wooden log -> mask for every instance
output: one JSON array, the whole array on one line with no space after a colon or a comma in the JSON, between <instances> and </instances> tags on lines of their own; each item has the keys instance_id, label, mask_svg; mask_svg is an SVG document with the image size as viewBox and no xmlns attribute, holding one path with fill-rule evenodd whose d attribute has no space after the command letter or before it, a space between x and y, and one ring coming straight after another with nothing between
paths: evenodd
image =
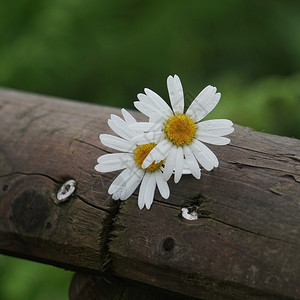
<instances>
[{"instance_id":1,"label":"wooden log","mask_svg":"<svg viewBox=\"0 0 300 300\"><path fill-rule=\"evenodd\" d=\"M119 109L57 99L49 97L2 89L0 95L1 138L0 143L0 249L2 253L28 258L72 269L96 273L108 270L120 277L140 282L199 299L296 299L300 297L300 140L261 133L236 125L230 145L211 148L220 160L220 166L210 172L203 171L200 181L187 174L177 185L170 181L171 196L167 201L156 194L151 210L139 210L137 203L137 192L129 199L119 204L111 199L107 193L108 187L117 173L100 174L93 170L98 156L112 150L102 146L98 139L99 133L110 132L106 123L111 113L120 114ZM76 192L62 204L57 204L56 195L58 190L69 178L76 181ZM191 221L182 217L181 211L182 207L193 207L199 219Z\"/></svg>"}]
</instances>

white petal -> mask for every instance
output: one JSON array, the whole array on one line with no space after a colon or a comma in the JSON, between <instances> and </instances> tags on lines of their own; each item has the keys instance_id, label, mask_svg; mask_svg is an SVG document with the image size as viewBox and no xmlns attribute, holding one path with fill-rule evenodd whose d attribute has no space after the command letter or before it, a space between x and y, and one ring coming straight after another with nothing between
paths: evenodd
<instances>
[{"instance_id":1,"label":"white petal","mask_svg":"<svg viewBox=\"0 0 300 300\"><path fill-rule=\"evenodd\" d=\"M135 123L136 123L136 119L126 110L123 107L121 111L125 121L128 125Z\"/></svg>"},{"instance_id":2,"label":"white petal","mask_svg":"<svg viewBox=\"0 0 300 300\"><path fill-rule=\"evenodd\" d=\"M118 191L122 190L123 187L130 178L130 169L128 168L124 170L115 178L115 179L110 186L108 190L109 195L110 194L114 194Z\"/></svg>"},{"instance_id":3,"label":"white petal","mask_svg":"<svg viewBox=\"0 0 300 300\"><path fill-rule=\"evenodd\" d=\"M121 194L117 192L117 193L112 194L112 199L115 200L119 200L120 195Z\"/></svg>"},{"instance_id":4,"label":"white petal","mask_svg":"<svg viewBox=\"0 0 300 300\"><path fill-rule=\"evenodd\" d=\"M172 147L170 150L165 162L165 166L163 172L163 179L166 181L168 181L170 178L172 174L175 167L176 159L177 148L176 146L172 146Z\"/></svg>"},{"instance_id":5,"label":"white petal","mask_svg":"<svg viewBox=\"0 0 300 300\"><path fill-rule=\"evenodd\" d=\"M198 161L205 169L209 171L213 169L213 167L217 167L218 165L218 160L214 153L206 146L198 140L194 139L193 143L190 146L190 148L193 154Z\"/></svg>"},{"instance_id":6,"label":"white petal","mask_svg":"<svg viewBox=\"0 0 300 300\"><path fill-rule=\"evenodd\" d=\"M134 105L136 108L138 110L145 115L149 117L154 116L155 116L155 114L152 109L147 106L145 106L142 102L138 101L136 101L135 100Z\"/></svg>"},{"instance_id":7,"label":"white petal","mask_svg":"<svg viewBox=\"0 0 300 300\"><path fill-rule=\"evenodd\" d=\"M134 168L136 169L132 172L131 173L130 178L126 183L125 187L124 187L122 192L120 196L120 200L125 200L129 198L136 189L139 184L141 181L144 175L144 171L141 170L137 168Z\"/></svg>"},{"instance_id":8,"label":"white petal","mask_svg":"<svg viewBox=\"0 0 300 300\"><path fill-rule=\"evenodd\" d=\"M176 113L182 114L184 109L184 95L182 85L180 79L176 74L173 79L172 75L167 78L167 85L170 99L173 110Z\"/></svg>"},{"instance_id":9,"label":"white petal","mask_svg":"<svg viewBox=\"0 0 300 300\"><path fill-rule=\"evenodd\" d=\"M140 182L143 176L144 172L133 165L131 168L126 169L116 177L116 178L111 185L108 191L109 194L112 194L112 198L115 200L125 200L130 197L130 196L134 191Z\"/></svg>"},{"instance_id":10,"label":"white petal","mask_svg":"<svg viewBox=\"0 0 300 300\"><path fill-rule=\"evenodd\" d=\"M149 209L150 209L153 202L156 185L155 174L149 172L149 177L146 188L145 195L144 193L145 198L144 200L146 208Z\"/></svg>"},{"instance_id":11,"label":"white petal","mask_svg":"<svg viewBox=\"0 0 300 300\"><path fill-rule=\"evenodd\" d=\"M112 119L114 123L115 122L117 125L122 126L127 126L126 122L121 118L118 116L114 114L111 114L111 121Z\"/></svg>"},{"instance_id":12,"label":"white petal","mask_svg":"<svg viewBox=\"0 0 300 300\"><path fill-rule=\"evenodd\" d=\"M201 133L202 132L206 134L210 134L219 136L223 136L231 133L235 130L233 129L235 128L231 127L233 124L230 120L224 119L215 119L211 120L203 121L197 124L197 133Z\"/></svg>"},{"instance_id":13,"label":"white petal","mask_svg":"<svg viewBox=\"0 0 300 300\"><path fill-rule=\"evenodd\" d=\"M178 147L176 153L175 165L175 169L174 182L177 183L178 183L182 175L183 169L183 161L184 163L183 156L183 149L182 147Z\"/></svg>"},{"instance_id":14,"label":"white petal","mask_svg":"<svg viewBox=\"0 0 300 300\"><path fill-rule=\"evenodd\" d=\"M206 130L213 129L220 129L229 127L233 126L233 124L231 120L225 119L211 119L213 120L208 120L198 123L199 128L204 129L208 129Z\"/></svg>"},{"instance_id":15,"label":"white petal","mask_svg":"<svg viewBox=\"0 0 300 300\"><path fill-rule=\"evenodd\" d=\"M158 123L146 122L138 122L134 124L128 126L128 128L137 131L156 131L159 130L157 129L162 127L162 124Z\"/></svg>"},{"instance_id":16,"label":"white petal","mask_svg":"<svg viewBox=\"0 0 300 300\"><path fill-rule=\"evenodd\" d=\"M130 139L135 136L138 133L134 130L129 128L131 127L129 126L134 126L134 124L138 123L135 121L134 123L130 124L125 122L124 120L117 116L113 114L112 113L110 121L109 119L108 122L108 124L112 130L113 130L122 137L128 140L132 140Z\"/></svg>"},{"instance_id":17,"label":"white petal","mask_svg":"<svg viewBox=\"0 0 300 300\"><path fill-rule=\"evenodd\" d=\"M121 151L127 152L132 151L135 146L133 143L126 140L112 135L106 134L101 134L99 137L103 145Z\"/></svg>"},{"instance_id":18,"label":"white petal","mask_svg":"<svg viewBox=\"0 0 300 300\"><path fill-rule=\"evenodd\" d=\"M133 156L132 154L124 153L114 153L112 154L106 154L99 157L97 161L98 165L95 166L95 170L99 172L109 172L118 170L123 169L133 164Z\"/></svg>"},{"instance_id":19,"label":"white petal","mask_svg":"<svg viewBox=\"0 0 300 300\"><path fill-rule=\"evenodd\" d=\"M161 195L164 199L168 199L170 195L170 191L167 182L163 180L163 176L161 172L162 171L159 171L155 172L155 177L157 185Z\"/></svg>"},{"instance_id":20,"label":"white petal","mask_svg":"<svg viewBox=\"0 0 300 300\"><path fill-rule=\"evenodd\" d=\"M214 167L211 161L202 153L192 147L191 148L194 156L197 160L202 166L202 167L208 171L211 171Z\"/></svg>"},{"instance_id":21,"label":"white petal","mask_svg":"<svg viewBox=\"0 0 300 300\"><path fill-rule=\"evenodd\" d=\"M139 109L136 105L134 106L140 110L141 109L147 112L147 117L150 113L151 117L159 119L167 119L169 115L166 114L163 108L161 105L157 105L155 102L149 101L149 97L147 95L143 94L138 94L138 98L140 101Z\"/></svg>"},{"instance_id":22,"label":"white petal","mask_svg":"<svg viewBox=\"0 0 300 300\"><path fill-rule=\"evenodd\" d=\"M133 142L138 145L140 145L150 143L159 143L161 140L162 135L163 135L162 131L158 130L160 131L153 132L149 132L138 135L136 135L133 139L132 137L132 142Z\"/></svg>"},{"instance_id":23,"label":"white petal","mask_svg":"<svg viewBox=\"0 0 300 300\"><path fill-rule=\"evenodd\" d=\"M151 99L155 105L156 104L165 114L171 115L172 113L172 111L168 104L157 94L151 90L146 88L145 90L144 90L149 99Z\"/></svg>"},{"instance_id":24,"label":"white petal","mask_svg":"<svg viewBox=\"0 0 300 300\"><path fill-rule=\"evenodd\" d=\"M210 143L208 144L221 145L228 145L226 144L230 143L230 139L225 137L223 137L212 135L202 133L198 133L200 134L197 134L197 139L203 142Z\"/></svg>"},{"instance_id":25,"label":"white petal","mask_svg":"<svg viewBox=\"0 0 300 300\"><path fill-rule=\"evenodd\" d=\"M208 86L204 89L203 89L191 104L187 110L186 113L188 115L196 122L197 122L203 118L209 113L212 111L219 101L221 96L221 94L220 93L216 93L216 88L211 86Z\"/></svg>"},{"instance_id":26,"label":"white petal","mask_svg":"<svg viewBox=\"0 0 300 300\"><path fill-rule=\"evenodd\" d=\"M146 172L142 180L141 185L139 190L138 201L138 205L140 209L144 209L143 208L145 204L145 198L146 190L149 178L150 173L148 172Z\"/></svg>"},{"instance_id":27,"label":"white petal","mask_svg":"<svg viewBox=\"0 0 300 300\"><path fill-rule=\"evenodd\" d=\"M195 178L200 179L201 173L200 168L197 161L191 151L188 145L187 145L183 147L183 151L185 156L185 161L192 174Z\"/></svg>"},{"instance_id":28,"label":"white petal","mask_svg":"<svg viewBox=\"0 0 300 300\"><path fill-rule=\"evenodd\" d=\"M149 117L149 122L154 123L158 123L162 125L166 122L169 117L174 115L173 114L173 112L171 115L168 114L164 114L163 117L159 116L156 114Z\"/></svg>"},{"instance_id":29,"label":"white petal","mask_svg":"<svg viewBox=\"0 0 300 300\"><path fill-rule=\"evenodd\" d=\"M209 101L210 100L213 98L217 90L216 87L214 87L210 85L209 85L203 89L197 96L191 104L187 111L187 114L191 110L195 111L200 110L206 110L206 107L205 107ZM190 113L193 114L193 112Z\"/></svg>"},{"instance_id":30,"label":"white petal","mask_svg":"<svg viewBox=\"0 0 300 300\"><path fill-rule=\"evenodd\" d=\"M144 169L151 165L154 162L158 163L163 160L164 160L170 150L172 146L172 145L168 140L164 139L164 140L157 144L149 153L145 159L142 165L143 170Z\"/></svg>"},{"instance_id":31,"label":"white petal","mask_svg":"<svg viewBox=\"0 0 300 300\"><path fill-rule=\"evenodd\" d=\"M120 119L121 122L122 120L124 124L116 120L109 119L108 122L109 127L117 134L121 137L127 140L129 140L131 139L131 135L128 133L130 132L126 126L124 121L119 118L120 117L114 116Z\"/></svg>"},{"instance_id":32,"label":"white petal","mask_svg":"<svg viewBox=\"0 0 300 300\"><path fill-rule=\"evenodd\" d=\"M196 137L200 134L207 134L217 136L224 136L230 134L234 131L234 128L232 127L226 127L228 128L212 129L208 129L210 130L204 129L198 129L196 133Z\"/></svg>"},{"instance_id":33,"label":"white petal","mask_svg":"<svg viewBox=\"0 0 300 300\"><path fill-rule=\"evenodd\" d=\"M184 159L184 160L183 174L192 174L191 170L190 169L187 164L186 159Z\"/></svg>"}]
</instances>

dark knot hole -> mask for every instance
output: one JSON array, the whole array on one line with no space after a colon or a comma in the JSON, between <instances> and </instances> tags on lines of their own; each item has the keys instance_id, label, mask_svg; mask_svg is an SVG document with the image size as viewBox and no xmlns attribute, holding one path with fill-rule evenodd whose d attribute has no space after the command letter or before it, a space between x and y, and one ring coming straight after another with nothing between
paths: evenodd
<instances>
[{"instance_id":1,"label":"dark knot hole","mask_svg":"<svg viewBox=\"0 0 300 300\"><path fill-rule=\"evenodd\" d=\"M167 238L163 241L163 242L162 246L163 250L167 252L171 251L174 247L175 246L175 242L173 238L169 237Z\"/></svg>"}]
</instances>

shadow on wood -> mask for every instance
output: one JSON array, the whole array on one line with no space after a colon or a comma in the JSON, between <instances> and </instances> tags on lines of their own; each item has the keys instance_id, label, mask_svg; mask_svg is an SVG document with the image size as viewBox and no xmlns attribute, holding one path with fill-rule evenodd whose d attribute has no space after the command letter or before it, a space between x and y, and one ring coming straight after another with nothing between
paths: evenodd
<instances>
[{"instance_id":1,"label":"shadow on wood","mask_svg":"<svg viewBox=\"0 0 300 300\"><path fill-rule=\"evenodd\" d=\"M112 275L104 274L96 276L80 273L76 273L72 280L69 291L69 300L80 300L84 299L95 300L131 300L135 299L142 300L192 300L197 298L186 297L164 290L147 285L113 276Z\"/></svg>"}]
</instances>

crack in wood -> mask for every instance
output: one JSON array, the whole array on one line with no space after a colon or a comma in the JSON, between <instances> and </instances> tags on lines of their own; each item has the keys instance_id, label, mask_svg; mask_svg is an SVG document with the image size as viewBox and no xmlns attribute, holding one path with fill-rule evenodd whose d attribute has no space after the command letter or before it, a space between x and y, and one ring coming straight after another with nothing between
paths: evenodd
<instances>
[{"instance_id":1,"label":"crack in wood","mask_svg":"<svg viewBox=\"0 0 300 300\"><path fill-rule=\"evenodd\" d=\"M160 199L155 199L154 197L154 202L152 203L155 203L159 205L173 209L181 209L181 207L175 204L170 203L166 202L165 201Z\"/></svg>"},{"instance_id":2,"label":"crack in wood","mask_svg":"<svg viewBox=\"0 0 300 300\"><path fill-rule=\"evenodd\" d=\"M245 232L259 236L273 240L276 240L285 243L293 245L298 245L298 243L294 243L289 241L280 239L275 237L264 235L257 232L252 231L238 226L236 225L231 224L223 221L217 218L209 216L205 216L204 218L207 218L223 224L233 228L238 229ZM199 218L201 218L201 215L199 215Z\"/></svg>"},{"instance_id":3,"label":"crack in wood","mask_svg":"<svg viewBox=\"0 0 300 300\"><path fill-rule=\"evenodd\" d=\"M17 114L16 118L21 120L22 119L25 117L30 116L33 111L42 106L42 104L40 103L35 105L28 107L30 108L27 108L19 113L20 114Z\"/></svg>"},{"instance_id":4,"label":"crack in wood","mask_svg":"<svg viewBox=\"0 0 300 300\"><path fill-rule=\"evenodd\" d=\"M292 178L293 179L298 183L300 183L300 173L299 175L291 174L285 174L281 176L283 177Z\"/></svg>"},{"instance_id":5,"label":"crack in wood","mask_svg":"<svg viewBox=\"0 0 300 300\"><path fill-rule=\"evenodd\" d=\"M234 144L233 143L232 141L231 143L227 145L227 146L235 148L240 149L247 151L252 151L250 152L258 153L266 155L270 155L269 154L268 152L265 152L249 148L241 146L238 146Z\"/></svg>"},{"instance_id":6,"label":"crack in wood","mask_svg":"<svg viewBox=\"0 0 300 300\"><path fill-rule=\"evenodd\" d=\"M252 189L254 189L263 193L266 193L270 191L261 188L252 184L248 183L236 179L231 179L224 177L222 177L221 180L227 182L229 182L237 184L248 187ZM220 177L213 174L202 174L202 176L206 176L215 177L215 178L220 180Z\"/></svg>"},{"instance_id":7,"label":"crack in wood","mask_svg":"<svg viewBox=\"0 0 300 300\"><path fill-rule=\"evenodd\" d=\"M70 146L71 146L73 142L77 142L85 144L93 148L99 149L100 150L104 152L109 154L113 152L109 151L108 151L102 148L95 145L79 139L73 139L70 144Z\"/></svg>"},{"instance_id":8,"label":"crack in wood","mask_svg":"<svg viewBox=\"0 0 300 300\"><path fill-rule=\"evenodd\" d=\"M254 164L256 163L251 164L251 162L247 161L227 161L230 163L236 165L240 168L245 167L256 168L268 170L276 171L280 172L285 173L288 171L286 170L275 168L270 167L262 165ZM292 176L293 174L294 173L290 173ZM294 175L298 176L295 174Z\"/></svg>"},{"instance_id":9,"label":"crack in wood","mask_svg":"<svg viewBox=\"0 0 300 300\"><path fill-rule=\"evenodd\" d=\"M76 196L77 197L83 202L87 205L94 208L99 209L105 212L110 213L111 213L111 209L106 209L102 207L91 203L84 199L85 198L79 195L77 193Z\"/></svg>"},{"instance_id":10,"label":"crack in wood","mask_svg":"<svg viewBox=\"0 0 300 300\"><path fill-rule=\"evenodd\" d=\"M269 191L275 194L276 195L282 196L282 193L281 193L277 191L275 191L277 190L273 188L269 188Z\"/></svg>"},{"instance_id":11,"label":"crack in wood","mask_svg":"<svg viewBox=\"0 0 300 300\"><path fill-rule=\"evenodd\" d=\"M13 172L11 173L0 175L0 178L5 177L6 177L17 175L32 176L40 176L45 177L49 179L55 183L58 184L65 182L63 180L59 180L50 176L46 174L35 172L30 173L24 172Z\"/></svg>"},{"instance_id":12,"label":"crack in wood","mask_svg":"<svg viewBox=\"0 0 300 300\"><path fill-rule=\"evenodd\" d=\"M102 223L102 230L100 236L101 243L100 252L100 256L102 263L102 271L106 271L111 269L110 262L111 264L111 254L109 250L109 245L111 233L116 229L115 226L115 219L119 212L120 208L120 204L116 201L112 199L110 200L109 206L110 208L107 215L104 219Z\"/></svg>"}]
</instances>

